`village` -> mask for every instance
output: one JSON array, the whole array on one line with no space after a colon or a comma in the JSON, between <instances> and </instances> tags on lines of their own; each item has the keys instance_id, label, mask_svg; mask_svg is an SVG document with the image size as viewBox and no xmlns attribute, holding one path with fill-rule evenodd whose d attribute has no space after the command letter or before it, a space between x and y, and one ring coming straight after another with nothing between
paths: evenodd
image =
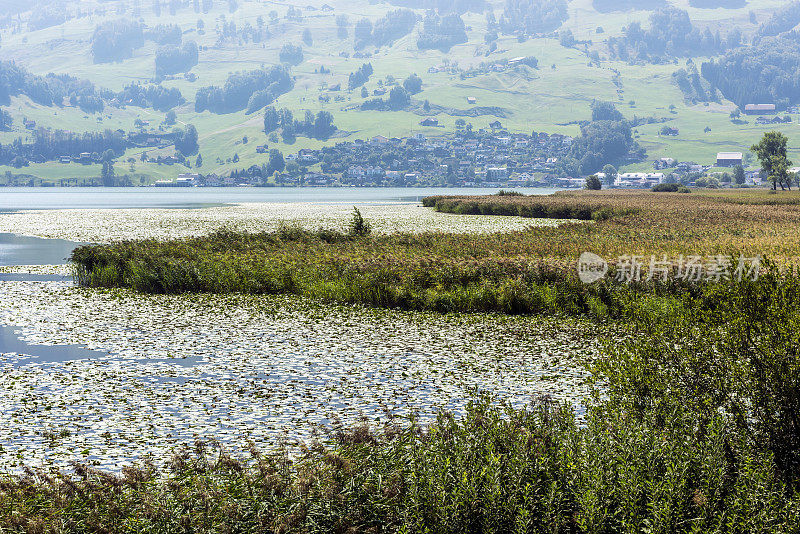
<instances>
[{"instance_id":1,"label":"village","mask_svg":"<svg viewBox=\"0 0 800 534\"><path fill-rule=\"evenodd\" d=\"M216 174L183 173L175 180L158 181L156 186L363 186L411 187L416 186L469 187L538 187L581 188L585 186L585 177L571 175L567 168L573 137L534 131L531 135L506 132L499 121L495 121L489 130L432 137L417 133L403 138L378 136L366 140L358 139L315 150L303 149L283 157L266 145L258 145L255 151L269 158L269 162L234 171L224 177ZM653 172L595 173L607 187L630 188L648 188L667 181L689 185L724 187L733 183L728 172L719 169L746 165L742 152L720 152L712 163L703 164L666 157L652 161ZM758 171L744 171L745 181L737 185L761 185Z\"/></svg>"}]
</instances>

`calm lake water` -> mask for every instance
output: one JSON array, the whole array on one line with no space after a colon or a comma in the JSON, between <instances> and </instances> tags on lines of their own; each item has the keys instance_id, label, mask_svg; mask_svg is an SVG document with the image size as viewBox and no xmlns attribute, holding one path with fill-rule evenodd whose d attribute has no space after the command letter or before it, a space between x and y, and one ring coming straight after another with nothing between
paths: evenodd
<instances>
[{"instance_id":1,"label":"calm lake water","mask_svg":"<svg viewBox=\"0 0 800 534\"><path fill-rule=\"evenodd\" d=\"M363 204L399 202L418 202L424 197L434 195L483 195L496 193L500 189L480 188L264 188L241 187L237 188L158 188L142 187L120 188L20 188L0 187L0 213L24 210L63 209L189 208L199 208L220 205L253 202L291 203L296 202ZM0 266L64 264L71 252L79 243L64 240L29 237L0 232ZM100 353L78 346L43 346L24 342L15 333L12 327L0 326L0 353L19 353L33 356L41 361L63 361L82 358L96 358ZM4 282L70 280L62 277L27 274L0 273L0 292ZM559 189L535 188L520 188L515 190L525 194L551 194Z\"/></svg>"},{"instance_id":2,"label":"calm lake water","mask_svg":"<svg viewBox=\"0 0 800 534\"><path fill-rule=\"evenodd\" d=\"M247 187L225 188L166 188L144 187L114 188L22 188L0 187L0 211L44 209L111 208L193 208L225 204L252 202L271 202L282 203L301 202L348 203L419 202L423 197L435 195L483 195L496 193L500 188L362 188L347 187L291 188L283 187L263 188ZM526 194L550 194L560 190L551 188L518 188L513 190Z\"/></svg>"}]
</instances>

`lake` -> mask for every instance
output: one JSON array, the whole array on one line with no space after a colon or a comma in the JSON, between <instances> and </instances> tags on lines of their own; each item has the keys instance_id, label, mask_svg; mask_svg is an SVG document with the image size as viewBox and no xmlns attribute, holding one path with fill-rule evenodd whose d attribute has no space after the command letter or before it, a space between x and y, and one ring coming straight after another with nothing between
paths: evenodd
<instances>
[{"instance_id":1,"label":"lake","mask_svg":"<svg viewBox=\"0 0 800 534\"><path fill-rule=\"evenodd\" d=\"M197 208L225 204L273 202L278 203L300 202L309 203L372 203L395 202L419 202L423 197L435 195L484 195L497 193L501 188L424 188L330 187L308 188L277 187L267 188L245 187L217 188L166 188L144 187L109 188L15 188L5 187L0 189L0 211L48 209L113 208ZM549 188L515 188L518 193L540 195L551 194L561 189Z\"/></svg>"}]
</instances>

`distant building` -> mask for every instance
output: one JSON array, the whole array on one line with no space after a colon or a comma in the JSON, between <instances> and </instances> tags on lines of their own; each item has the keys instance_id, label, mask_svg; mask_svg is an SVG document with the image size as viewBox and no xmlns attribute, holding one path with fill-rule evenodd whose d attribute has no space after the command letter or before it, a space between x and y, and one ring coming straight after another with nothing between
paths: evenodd
<instances>
[{"instance_id":1,"label":"distant building","mask_svg":"<svg viewBox=\"0 0 800 534\"><path fill-rule=\"evenodd\" d=\"M196 173L182 173L178 175L176 181L176 185L180 187L187 187L195 185L199 182L200 175Z\"/></svg>"},{"instance_id":2,"label":"distant building","mask_svg":"<svg viewBox=\"0 0 800 534\"><path fill-rule=\"evenodd\" d=\"M658 170L676 166L676 160L673 158L665 157L654 160L653 165L654 169Z\"/></svg>"},{"instance_id":3,"label":"distant building","mask_svg":"<svg viewBox=\"0 0 800 534\"><path fill-rule=\"evenodd\" d=\"M768 114L773 113L777 110L774 104L746 104L745 107L745 114L755 115L758 114Z\"/></svg>"},{"instance_id":4,"label":"distant building","mask_svg":"<svg viewBox=\"0 0 800 534\"><path fill-rule=\"evenodd\" d=\"M426 118L422 120L419 124L423 126L438 126L438 121L439 120L434 117L426 117Z\"/></svg>"},{"instance_id":5,"label":"distant building","mask_svg":"<svg viewBox=\"0 0 800 534\"><path fill-rule=\"evenodd\" d=\"M495 129L501 129L502 127L502 125L500 121L496 120L489 123L489 127L494 130Z\"/></svg>"},{"instance_id":6,"label":"distant building","mask_svg":"<svg viewBox=\"0 0 800 534\"><path fill-rule=\"evenodd\" d=\"M470 96L466 98L467 103L470 104L476 104L477 102L477 98L475 97Z\"/></svg>"},{"instance_id":7,"label":"distant building","mask_svg":"<svg viewBox=\"0 0 800 534\"><path fill-rule=\"evenodd\" d=\"M496 180L502 180L508 178L508 172L506 168L500 167L486 167L486 179L495 181Z\"/></svg>"},{"instance_id":8,"label":"distant building","mask_svg":"<svg viewBox=\"0 0 800 534\"><path fill-rule=\"evenodd\" d=\"M267 153L268 151L268 146L266 145L258 145L256 148L256 153L261 153L259 154Z\"/></svg>"},{"instance_id":9,"label":"distant building","mask_svg":"<svg viewBox=\"0 0 800 534\"><path fill-rule=\"evenodd\" d=\"M721 167L732 167L738 165L742 165L743 159L743 154L739 152L722 152L717 154L716 166Z\"/></svg>"}]
</instances>

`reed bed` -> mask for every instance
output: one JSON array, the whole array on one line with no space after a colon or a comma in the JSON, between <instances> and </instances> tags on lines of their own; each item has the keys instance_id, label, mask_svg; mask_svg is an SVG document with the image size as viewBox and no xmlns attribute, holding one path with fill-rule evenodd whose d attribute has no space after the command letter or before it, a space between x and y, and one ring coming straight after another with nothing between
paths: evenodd
<instances>
[{"instance_id":1,"label":"reed bed","mask_svg":"<svg viewBox=\"0 0 800 534\"><path fill-rule=\"evenodd\" d=\"M351 235L332 230L311 231L287 227L272 232L250 233L222 230L203 237L168 240L123 241L106 245L78 247L70 257L80 284L95 287L128 287L150 293L210 292L287 293L332 300L406 309L471 312L590 314L605 317L620 317L657 302L658 307L692 290L692 285L673 278L664 283L619 284L609 278L587 286L577 278L576 260L586 250L598 254L610 262L612 277L622 256L636 255L646 264L651 258L700 256L767 257L781 265L793 262L800 253L800 194L772 195L759 191L704 193L600 192L561 193L546 197L504 196L425 199L426 204L438 210L469 213L476 211L592 219L586 222L480 235L437 232L410 234Z\"/></svg>"}]
</instances>

